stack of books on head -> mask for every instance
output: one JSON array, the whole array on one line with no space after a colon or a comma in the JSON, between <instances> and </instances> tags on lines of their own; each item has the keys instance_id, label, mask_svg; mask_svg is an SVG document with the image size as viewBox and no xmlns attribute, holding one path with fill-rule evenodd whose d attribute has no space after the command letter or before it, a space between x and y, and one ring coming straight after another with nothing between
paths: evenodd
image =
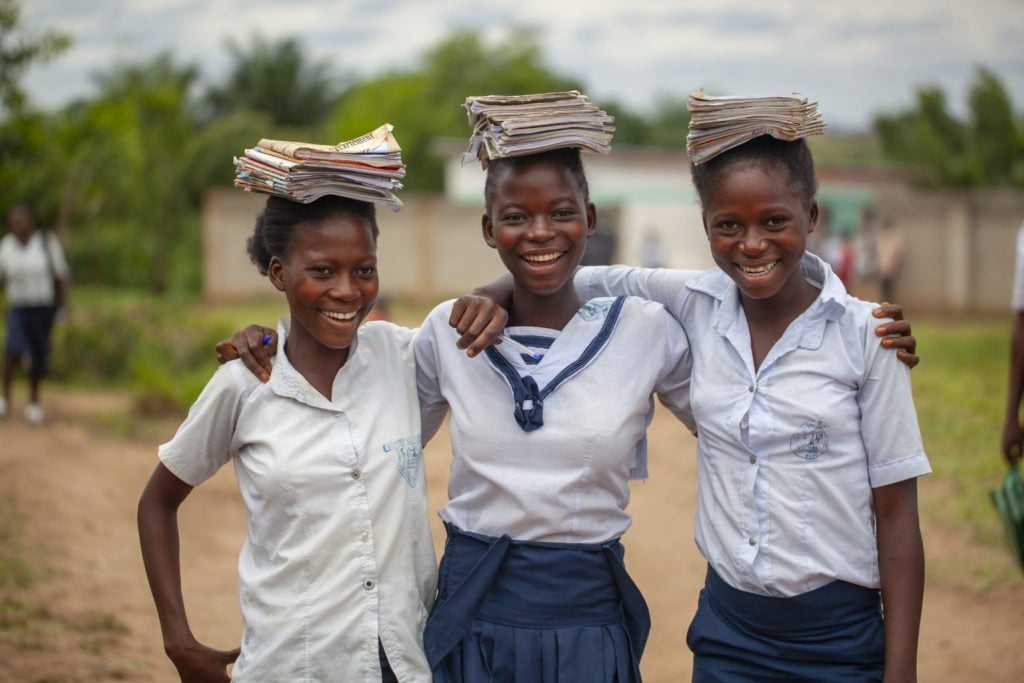
<instances>
[{"instance_id":1,"label":"stack of books on head","mask_svg":"<svg viewBox=\"0 0 1024 683\"><path fill-rule=\"evenodd\" d=\"M697 90L689 95L688 108L691 115L687 140L688 153L692 162L698 164L761 135L770 135L781 140L792 141L811 135L822 134L826 128L816 104L801 95L761 97L717 97L706 95L703 90Z\"/></svg>"},{"instance_id":2,"label":"stack of books on head","mask_svg":"<svg viewBox=\"0 0 1024 683\"><path fill-rule=\"evenodd\" d=\"M276 195L307 204L325 195L337 195L384 205L396 212L403 205L393 192L403 187L400 181L406 174L401 158L401 149L392 133L393 125L386 124L360 137L333 145L261 139L255 148L246 149L243 156L234 158L236 174L233 184L246 190Z\"/></svg>"},{"instance_id":3,"label":"stack of books on head","mask_svg":"<svg viewBox=\"0 0 1024 683\"><path fill-rule=\"evenodd\" d=\"M478 159L485 169L490 159L527 155L558 148L575 147L598 153L609 153L611 145L614 118L590 102L588 98L577 91L569 91L528 95L468 97L465 106L473 132L468 149L463 156L463 165Z\"/></svg>"}]
</instances>

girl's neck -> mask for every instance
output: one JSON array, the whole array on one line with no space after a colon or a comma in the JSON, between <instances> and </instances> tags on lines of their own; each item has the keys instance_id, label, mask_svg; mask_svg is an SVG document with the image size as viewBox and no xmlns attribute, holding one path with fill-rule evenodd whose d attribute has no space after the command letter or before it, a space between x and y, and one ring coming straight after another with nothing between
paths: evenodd
<instances>
[{"instance_id":1,"label":"girl's neck","mask_svg":"<svg viewBox=\"0 0 1024 683\"><path fill-rule=\"evenodd\" d=\"M349 357L350 348L340 349L333 349L326 347L303 330L296 334L297 323L293 320L285 345L285 351L289 362L315 389L329 400L332 400L332 391L335 378Z\"/></svg>"},{"instance_id":2,"label":"girl's neck","mask_svg":"<svg viewBox=\"0 0 1024 683\"><path fill-rule=\"evenodd\" d=\"M509 326L527 326L561 330L569 322L579 309L582 303L571 280L566 286L556 292L546 295L535 294L516 284L514 288L512 302L509 312Z\"/></svg>"},{"instance_id":3,"label":"girl's neck","mask_svg":"<svg viewBox=\"0 0 1024 683\"><path fill-rule=\"evenodd\" d=\"M750 299L740 292L740 301L746 318L751 341L751 349L755 372L760 369L761 364L792 322L811 306L820 291L807 281L798 273L799 280L770 298L764 299Z\"/></svg>"}]
</instances>

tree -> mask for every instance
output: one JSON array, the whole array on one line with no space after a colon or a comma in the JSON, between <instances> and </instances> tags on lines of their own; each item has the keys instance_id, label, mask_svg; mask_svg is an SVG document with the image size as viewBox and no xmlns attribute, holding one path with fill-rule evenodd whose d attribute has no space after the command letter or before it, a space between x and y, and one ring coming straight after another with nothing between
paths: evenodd
<instances>
[{"instance_id":1,"label":"tree","mask_svg":"<svg viewBox=\"0 0 1024 683\"><path fill-rule=\"evenodd\" d=\"M235 64L223 85L209 88L205 98L212 118L244 110L259 112L269 117L272 122L280 126L313 127L320 125L335 103L339 90L337 81L328 62L310 62L296 38L286 38L273 43L257 34L246 48L233 40L226 45Z\"/></svg>"},{"instance_id":2,"label":"tree","mask_svg":"<svg viewBox=\"0 0 1024 683\"><path fill-rule=\"evenodd\" d=\"M468 130L466 112L460 105L471 95L539 92L580 88L577 81L554 72L544 65L535 37L529 29L518 29L496 46L488 49L474 32L466 31L456 32L425 53L418 68L392 72L356 85L343 95L327 122L326 129L329 139L339 141L364 133L380 124L382 113L396 128L396 134L403 149L403 158L411 170L405 186L420 189L440 189L442 184L442 162L430 147L437 138L467 139Z\"/></svg>"},{"instance_id":3,"label":"tree","mask_svg":"<svg viewBox=\"0 0 1024 683\"><path fill-rule=\"evenodd\" d=\"M67 49L71 42L68 36L56 31L47 31L32 37L15 35L20 18L21 10L18 0L0 0L0 114L16 114L22 112L26 104L26 96L20 85L20 80L29 66L33 63L49 60Z\"/></svg>"},{"instance_id":4,"label":"tree","mask_svg":"<svg viewBox=\"0 0 1024 683\"><path fill-rule=\"evenodd\" d=\"M875 128L881 139L884 156L893 161L919 167L927 171L936 185L975 186L989 184L1014 184L1024 186L1024 131L1016 121L1008 94L996 75L985 68L979 68L968 97L969 121L958 121L948 110L945 94L937 86L925 87L918 90L914 107L905 111L880 115L875 118Z\"/></svg>"}]
</instances>

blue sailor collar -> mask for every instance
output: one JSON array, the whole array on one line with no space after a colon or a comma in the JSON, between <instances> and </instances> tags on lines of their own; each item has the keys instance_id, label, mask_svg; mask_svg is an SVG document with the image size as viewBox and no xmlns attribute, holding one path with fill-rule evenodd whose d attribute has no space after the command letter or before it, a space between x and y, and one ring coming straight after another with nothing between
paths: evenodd
<instances>
[{"instance_id":1,"label":"blue sailor collar","mask_svg":"<svg viewBox=\"0 0 1024 683\"><path fill-rule=\"evenodd\" d=\"M801 274L820 291L817 298L801 316L803 328L798 346L812 350L819 347L824 335L825 321L838 321L847 311L847 291L842 282L827 263L811 252L805 252L801 262ZM707 270L685 284L690 290L708 295L718 300L720 304L713 320L714 330L725 338L742 311L739 298L739 291L732 279L718 267Z\"/></svg>"},{"instance_id":2,"label":"blue sailor collar","mask_svg":"<svg viewBox=\"0 0 1024 683\"><path fill-rule=\"evenodd\" d=\"M514 350L499 349L492 346L485 349L485 356L491 368L503 378L511 390L514 406L514 419L524 431L531 432L544 425L543 401L562 385L589 365L606 346L619 320L626 297L594 299L583 305L558 337L554 339L543 359L538 364L522 357ZM538 340L534 340L534 346L543 346ZM541 388L538 379L546 384Z\"/></svg>"}]
</instances>

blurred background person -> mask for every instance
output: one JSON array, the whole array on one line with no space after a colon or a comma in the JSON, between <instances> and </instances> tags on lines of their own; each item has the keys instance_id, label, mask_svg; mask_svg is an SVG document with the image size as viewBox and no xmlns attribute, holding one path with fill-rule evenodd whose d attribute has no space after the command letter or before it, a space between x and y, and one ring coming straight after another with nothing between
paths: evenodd
<instances>
[{"instance_id":1,"label":"blurred background person","mask_svg":"<svg viewBox=\"0 0 1024 683\"><path fill-rule=\"evenodd\" d=\"M9 232L0 239L0 279L5 284L7 305L6 324L7 333L3 374L3 396L0 400L0 417L6 416L12 409L14 377L23 359L28 359L29 400L24 413L27 421L37 425L42 424L44 415L40 401L40 385L46 372L50 349L50 335L57 311L65 307L67 300L69 270L62 247L53 232L36 230L31 209L25 205L16 205L8 212L7 223Z\"/></svg>"},{"instance_id":2,"label":"blurred background person","mask_svg":"<svg viewBox=\"0 0 1024 683\"><path fill-rule=\"evenodd\" d=\"M890 217L885 217L881 222L881 228L878 232L875 252L876 256L875 273L879 281L881 301L886 302L891 302L895 300L895 282L901 270L906 250L903 234L893 223Z\"/></svg>"},{"instance_id":3,"label":"blurred background person","mask_svg":"<svg viewBox=\"0 0 1024 683\"><path fill-rule=\"evenodd\" d=\"M1008 463L1013 463L1021 459L1021 450L1024 443L1024 430L1021 425L1020 416L1020 405L1024 388L1024 222L1017 233L1016 250L1016 261L1012 299L1012 306L1014 313L1011 337L1008 388L1008 394L1002 440L1002 452Z\"/></svg>"}]
</instances>

